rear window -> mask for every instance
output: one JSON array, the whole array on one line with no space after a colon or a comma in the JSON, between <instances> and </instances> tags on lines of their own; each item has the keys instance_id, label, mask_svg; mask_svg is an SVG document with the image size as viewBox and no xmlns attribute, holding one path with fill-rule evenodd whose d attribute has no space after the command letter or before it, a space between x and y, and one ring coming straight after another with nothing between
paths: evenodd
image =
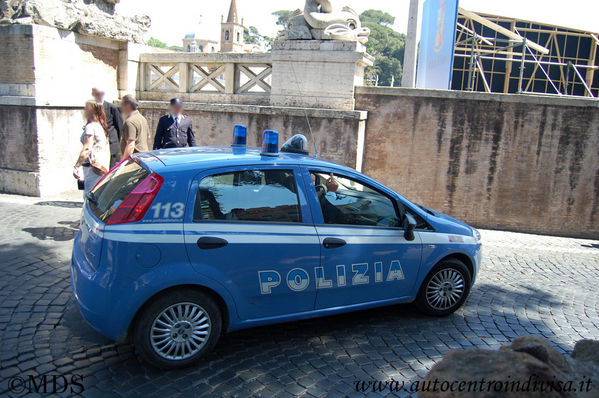
<instances>
[{"instance_id":1,"label":"rear window","mask_svg":"<svg viewBox=\"0 0 599 398\"><path fill-rule=\"evenodd\" d=\"M202 179L197 197L194 214L194 222L215 220L230 221L279 222L285 222L300 223L300 209L294 172L290 170L248 170L214 175Z\"/></svg>"},{"instance_id":2,"label":"rear window","mask_svg":"<svg viewBox=\"0 0 599 398\"><path fill-rule=\"evenodd\" d=\"M88 200L89 206L93 214L103 222L105 223L122 202L141 181L147 177L149 173L132 159L129 159L113 170L93 189Z\"/></svg>"}]
</instances>

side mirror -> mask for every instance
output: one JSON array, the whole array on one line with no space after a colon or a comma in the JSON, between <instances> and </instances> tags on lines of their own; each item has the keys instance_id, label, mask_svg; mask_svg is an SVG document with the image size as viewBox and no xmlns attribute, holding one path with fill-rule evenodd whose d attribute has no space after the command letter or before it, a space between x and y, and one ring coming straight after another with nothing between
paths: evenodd
<instances>
[{"instance_id":1,"label":"side mirror","mask_svg":"<svg viewBox=\"0 0 599 398\"><path fill-rule=\"evenodd\" d=\"M414 231L416 227L416 221L412 215L410 214L406 214L404 220L404 227L405 231L404 235L405 239L409 241L413 241L415 238Z\"/></svg>"}]
</instances>

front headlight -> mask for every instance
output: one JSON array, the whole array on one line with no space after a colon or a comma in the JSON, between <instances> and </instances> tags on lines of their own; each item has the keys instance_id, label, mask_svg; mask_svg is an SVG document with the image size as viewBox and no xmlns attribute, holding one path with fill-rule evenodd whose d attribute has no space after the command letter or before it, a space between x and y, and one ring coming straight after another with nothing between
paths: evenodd
<instances>
[{"instance_id":1,"label":"front headlight","mask_svg":"<svg viewBox=\"0 0 599 398\"><path fill-rule=\"evenodd\" d=\"M477 229L473 228L473 235L475 238L477 243L480 243L481 241L481 235L479 231Z\"/></svg>"}]
</instances>

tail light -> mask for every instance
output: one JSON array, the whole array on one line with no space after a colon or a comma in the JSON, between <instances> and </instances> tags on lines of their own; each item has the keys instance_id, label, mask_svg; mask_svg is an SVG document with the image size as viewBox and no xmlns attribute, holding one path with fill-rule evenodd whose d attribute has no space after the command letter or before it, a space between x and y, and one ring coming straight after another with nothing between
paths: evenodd
<instances>
[{"instance_id":1,"label":"tail light","mask_svg":"<svg viewBox=\"0 0 599 398\"><path fill-rule=\"evenodd\" d=\"M117 208L107 221L107 225L111 225L136 222L140 220L144 217L161 187L165 179L158 174L152 173L145 178L140 184L136 186Z\"/></svg>"}]
</instances>

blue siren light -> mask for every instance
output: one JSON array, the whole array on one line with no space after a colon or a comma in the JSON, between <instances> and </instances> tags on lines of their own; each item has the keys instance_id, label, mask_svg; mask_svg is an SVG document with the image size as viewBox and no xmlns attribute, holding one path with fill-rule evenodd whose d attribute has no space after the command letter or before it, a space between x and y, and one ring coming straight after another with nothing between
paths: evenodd
<instances>
[{"instance_id":1,"label":"blue siren light","mask_svg":"<svg viewBox=\"0 0 599 398\"><path fill-rule=\"evenodd\" d=\"M234 126L233 144L231 145L237 147L242 146L246 146L247 144L247 127L244 125L238 124Z\"/></svg>"},{"instance_id":2,"label":"blue siren light","mask_svg":"<svg viewBox=\"0 0 599 398\"><path fill-rule=\"evenodd\" d=\"M260 154L267 156L278 156L278 139L279 135L278 131L272 130L265 130L263 136L262 153Z\"/></svg>"}]
</instances>

